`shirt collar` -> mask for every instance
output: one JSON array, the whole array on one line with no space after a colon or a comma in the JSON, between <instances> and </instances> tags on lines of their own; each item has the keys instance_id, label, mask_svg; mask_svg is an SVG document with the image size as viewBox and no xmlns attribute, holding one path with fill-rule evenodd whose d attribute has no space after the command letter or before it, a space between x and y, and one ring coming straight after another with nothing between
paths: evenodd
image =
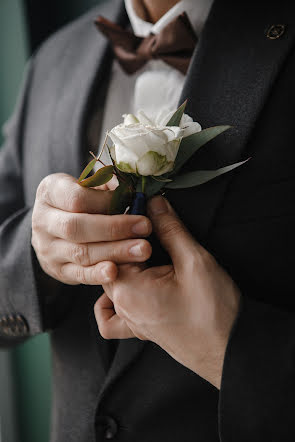
<instances>
[{"instance_id":1,"label":"shirt collar","mask_svg":"<svg viewBox=\"0 0 295 442\"><path fill-rule=\"evenodd\" d=\"M152 33L157 34L170 22L176 17L185 11L188 15L192 25L197 35L199 35L203 27L211 7L213 0L181 0L169 10L154 24L147 22L139 17L135 12L133 7L132 0L125 0L125 6L134 34L140 37L145 37Z\"/></svg>"}]
</instances>

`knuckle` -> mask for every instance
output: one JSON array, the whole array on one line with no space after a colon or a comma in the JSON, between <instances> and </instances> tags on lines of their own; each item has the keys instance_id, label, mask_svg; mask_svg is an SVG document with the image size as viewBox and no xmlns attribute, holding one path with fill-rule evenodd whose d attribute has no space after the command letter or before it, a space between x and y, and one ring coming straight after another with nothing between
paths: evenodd
<instances>
[{"instance_id":1,"label":"knuckle","mask_svg":"<svg viewBox=\"0 0 295 442\"><path fill-rule=\"evenodd\" d=\"M65 278L65 272L66 274L65 268L66 264L64 264L57 266L55 269L55 274L57 279L61 279L60 280Z\"/></svg>"},{"instance_id":2,"label":"knuckle","mask_svg":"<svg viewBox=\"0 0 295 442\"><path fill-rule=\"evenodd\" d=\"M175 220L171 220L167 222L163 222L161 226L160 227L161 234L166 238L170 238L178 234L183 231L183 228L179 222Z\"/></svg>"},{"instance_id":3,"label":"knuckle","mask_svg":"<svg viewBox=\"0 0 295 442\"><path fill-rule=\"evenodd\" d=\"M140 333L135 331L136 332L133 332L136 337L140 340L143 341L147 340L145 336L144 335Z\"/></svg>"},{"instance_id":4,"label":"knuckle","mask_svg":"<svg viewBox=\"0 0 295 442\"><path fill-rule=\"evenodd\" d=\"M200 253L201 260L205 268L210 269L214 267L216 262L214 257L208 251L204 250L203 249Z\"/></svg>"},{"instance_id":5,"label":"knuckle","mask_svg":"<svg viewBox=\"0 0 295 442\"><path fill-rule=\"evenodd\" d=\"M76 216L66 216L60 223L60 228L62 236L70 240L75 240L77 235L78 225L78 221Z\"/></svg>"},{"instance_id":6,"label":"knuckle","mask_svg":"<svg viewBox=\"0 0 295 442\"><path fill-rule=\"evenodd\" d=\"M35 236L33 232L31 238L31 246L35 249L33 250L37 250L39 245L37 240L36 235Z\"/></svg>"},{"instance_id":7,"label":"knuckle","mask_svg":"<svg viewBox=\"0 0 295 442\"><path fill-rule=\"evenodd\" d=\"M73 246L71 253L71 257L73 261L77 264L84 266L89 266L90 264L89 252L89 248L88 244L78 244Z\"/></svg>"},{"instance_id":8,"label":"knuckle","mask_svg":"<svg viewBox=\"0 0 295 442\"><path fill-rule=\"evenodd\" d=\"M210 272L214 267L216 262L215 259L207 250L203 249L204 250L199 250L194 260L195 262L195 268L200 270L200 268L203 273L203 271Z\"/></svg>"},{"instance_id":9,"label":"knuckle","mask_svg":"<svg viewBox=\"0 0 295 442\"><path fill-rule=\"evenodd\" d=\"M87 281L86 274L83 268L79 267L77 267L75 273L75 278L80 284L87 285Z\"/></svg>"},{"instance_id":10,"label":"knuckle","mask_svg":"<svg viewBox=\"0 0 295 442\"><path fill-rule=\"evenodd\" d=\"M50 201L50 190L52 186L52 175L49 175L42 179L37 188L36 195L37 200L46 201Z\"/></svg>"},{"instance_id":11,"label":"knuckle","mask_svg":"<svg viewBox=\"0 0 295 442\"><path fill-rule=\"evenodd\" d=\"M128 296L120 286L118 287L114 286L112 290L112 292L114 303L116 310L117 315L122 318L126 317L125 316L124 311L125 313L125 308Z\"/></svg>"},{"instance_id":12,"label":"knuckle","mask_svg":"<svg viewBox=\"0 0 295 442\"><path fill-rule=\"evenodd\" d=\"M35 211L33 211L32 218L32 232L35 232L39 230L40 225L38 220L38 216L37 218Z\"/></svg>"},{"instance_id":13,"label":"knuckle","mask_svg":"<svg viewBox=\"0 0 295 442\"><path fill-rule=\"evenodd\" d=\"M85 198L84 193L78 184L73 187L73 188L69 194L68 198L68 202L69 210L72 212L77 213L81 213L83 210L84 196Z\"/></svg>"},{"instance_id":14,"label":"knuckle","mask_svg":"<svg viewBox=\"0 0 295 442\"><path fill-rule=\"evenodd\" d=\"M112 294L114 302L116 305L116 307L121 305L122 298L123 298L122 294L122 290L115 284L113 284L112 289Z\"/></svg>"},{"instance_id":15,"label":"knuckle","mask_svg":"<svg viewBox=\"0 0 295 442\"><path fill-rule=\"evenodd\" d=\"M117 243L113 243L112 248L111 246L108 250L108 254L107 259L111 261L116 262L124 261L124 259L128 256L128 252L126 252L126 247L122 244Z\"/></svg>"},{"instance_id":16,"label":"knuckle","mask_svg":"<svg viewBox=\"0 0 295 442\"><path fill-rule=\"evenodd\" d=\"M120 233L122 229L120 224L117 221L113 220L112 220L109 225L109 234L111 239L114 240L115 240L120 237Z\"/></svg>"},{"instance_id":17,"label":"knuckle","mask_svg":"<svg viewBox=\"0 0 295 442\"><path fill-rule=\"evenodd\" d=\"M71 271L70 272L68 263L63 263L65 264L53 265L52 266L52 273L54 278L64 283L71 285L78 285L82 283L76 278L76 273L75 271Z\"/></svg>"},{"instance_id":18,"label":"knuckle","mask_svg":"<svg viewBox=\"0 0 295 442\"><path fill-rule=\"evenodd\" d=\"M114 337L111 326L105 321L98 321L98 327L100 334L103 338L108 340L114 338Z\"/></svg>"},{"instance_id":19,"label":"knuckle","mask_svg":"<svg viewBox=\"0 0 295 442\"><path fill-rule=\"evenodd\" d=\"M41 210L35 206L32 215L31 225L32 229L32 234L37 234L42 233L45 229L44 222L46 218L44 215L45 213L41 208Z\"/></svg>"},{"instance_id":20,"label":"knuckle","mask_svg":"<svg viewBox=\"0 0 295 442\"><path fill-rule=\"evenodd\" d=\"M43 243L36 235L32 235L31 240L31 244L36 253L38 253L39 256L43 256L45 255L44 251L45 252Z\"/></svg>"}]
</instances>

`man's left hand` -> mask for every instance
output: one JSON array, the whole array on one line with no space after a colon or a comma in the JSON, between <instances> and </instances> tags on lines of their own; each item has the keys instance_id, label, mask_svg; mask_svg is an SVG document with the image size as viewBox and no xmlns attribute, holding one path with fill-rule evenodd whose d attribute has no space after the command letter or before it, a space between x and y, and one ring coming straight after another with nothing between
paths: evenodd
<instances>
[{"instance_id":1,"label":"man's left hand","mask_svg":"<svg viewBox=\"0 0 295 442\"><path fill-rule=\"evenodd\" d=\"M135 337L144 340L149 340L159 345L177 361L193 371L216 387L220 388L224 356L230 332L238 312L240 296L239 290L231 278L218 264L212 255L203 248L190 234L175 213L168 201L161 197L155 197L149 202L148 213L153 225L153 229L172 260L173 265L147 268L140 264L127 264L119 267L119 273L115 282L104 285L105 293L100 297L95 306L95 315L101 335L107 339L123 339Z\"/></svg>"}]
</instances>

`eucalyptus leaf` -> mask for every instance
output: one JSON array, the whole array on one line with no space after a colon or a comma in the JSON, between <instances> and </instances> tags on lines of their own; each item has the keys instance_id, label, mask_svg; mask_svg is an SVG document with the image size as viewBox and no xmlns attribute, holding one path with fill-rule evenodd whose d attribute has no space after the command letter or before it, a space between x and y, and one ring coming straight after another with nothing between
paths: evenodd
<instances>
[{"instance_id":1,"label":"eucalyptus leaf","mask_svg":"<svg viewBox=\"0 0 295 442\"><path fill-rule=\"evenodd\" d=\"M175 163L175 167L173 173L176 173L189 159L193 155L204 145L217 136L222 133L229 129L232 126L217 126L208 128L196 133L182 139L176 159Z\"/></svg>"},{"instance_id":2,"label":"eucalyptus leaf","mask_svg":"<svg viewBox=\"0 0 295 442\"><path fill-rule=\"evenodd\" d=\"M173 115L169 121L166 125L167 126L180 126L180 122L185 110L187 102L187 99L176 111Z\"/></svg>"},{"instance_id":3,"label":"eucalyptus leaf","mask_svg":"<svg viewBox=\"0 0 295 442\"><path fill-rule=\"evenodd\" d=\"M240 162L227 166L214 170L202 170L191 172L178 176L174 179L172 183L168 183L165 187L171 189L176 189L187 188L191 187L198 186L207 182L238 167L247 162L249 159Z\"/></svg>"},{"instance_id":4,"label":"eucalyptus leaf","mask_svg":"<svg viewBox=\"0 0 295 442\"><path fill-rule=\"evenodd\" d=\"M120 214L124 213L124 212L128 206L130 206L132 202L133 190L131 186L125 182L120 181L122 182L119 182L119 186L114 190L110 206L109 213L111 215Z\"/></svg>"},{"instance_id":5,"label":"eucalyptus leaf","mask_svg":"<svg viewBox=\"0 0 295 442\"><path fill-rule=\"evenodd\" d=\"M102 185L106 183L112 179L113 175L114 167L112 166L105 166L100 169L93 175L79 182L80 185L84 187L94 187Z\"/></svg>"},{"instance_id":6,"label":"eucalyptus leaf","mask_svg":"<svg viewBox=\"0 0 295 442\"><path fill-rule=\"evenodd\" d=\"M89 174L93 169L97 161L98 160L94 159L93 160L89 162L82 172L79 178L78 177L78 182L80 182L88 176Z\"/></svg>"}]
</instances>

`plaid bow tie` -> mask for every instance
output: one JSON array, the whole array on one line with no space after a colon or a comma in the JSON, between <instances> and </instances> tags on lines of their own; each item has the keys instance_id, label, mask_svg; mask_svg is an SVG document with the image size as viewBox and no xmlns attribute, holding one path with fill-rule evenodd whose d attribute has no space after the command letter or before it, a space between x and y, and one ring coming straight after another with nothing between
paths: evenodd
<instances>
[{"instance_id":1,"label":"plaid bow tie","mask_svg":"<svg viewBox=\"0 0 295 442\"><path fill-rule=\"evenodd\" d=\"M161 30L159 34L151 34L145 38L137 37L133 32L124 29L118 25L100 16L95 21L96 26L110 41L112 45L114 53L123 69L128 74L132 74L144 66L149 60L156 59L160 59L184 74L187 72L191 58L193 52L197 42L197 37L186 13L184 12L172 21Z\"/></svg>"}]
</instances>

